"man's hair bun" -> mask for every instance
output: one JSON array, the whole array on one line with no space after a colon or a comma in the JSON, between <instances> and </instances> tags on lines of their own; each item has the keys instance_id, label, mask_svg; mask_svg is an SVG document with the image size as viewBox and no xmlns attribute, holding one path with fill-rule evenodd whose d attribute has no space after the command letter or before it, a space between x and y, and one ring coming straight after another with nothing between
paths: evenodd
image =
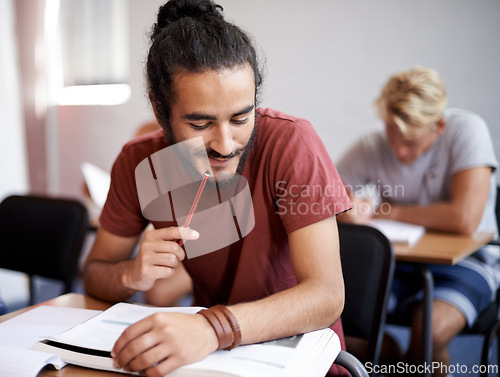
<instances>
[{"instance_id":1,"label":"man's hair bun","mask_svg":"<svg viewBox=\"0 0 500 377\"><path fill-rule=\"evenodd\" d=\"M221 12L223 9L220 5L216 4L211 0L171 0L159 8L156 25L154 24L151 36L153 40L157 34L171 23L175 22L184 17L199 18L207 16L212 16L218 18L223 19Z\"/></svg>"},{"instance_id":2,"label":"man's hair bun","mask_svg":"<svg viewBox=\"0 0 500 377\"><path fill-rule=\"evenodd\" d=\"M225 20L222 14L222 7L213 2L219 0L170 0L159 9L156 23L151 30L151 43L146 64L146 70L149 95L157 118L164 129L168 131L171 118L171 105L175 100L176 92L174 87L175 75L179 72L198 73L210 70L241 69L249 65L253 71L255 86L255 102L257 103L258 92L262 82L262 77L256 52L248 35L237 26Z\"/></svg>"}]
</instances>

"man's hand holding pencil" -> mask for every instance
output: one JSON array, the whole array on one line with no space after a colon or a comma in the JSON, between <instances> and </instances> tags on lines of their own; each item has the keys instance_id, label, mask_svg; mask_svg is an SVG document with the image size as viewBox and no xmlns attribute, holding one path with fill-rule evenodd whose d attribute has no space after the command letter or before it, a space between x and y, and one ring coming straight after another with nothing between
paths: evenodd
<instances>
[{"instance_id":1,"label":"man's hand holding pencil","mask_svg":"<svg viewBox=\"0 0 500 377\"><path fill-rule=\"evenodd\" d=\"M205 172L196 195L194 199L188 216L183 227L171 227L154 230L145 233L144 237L137 255L135 259L131 261L132 267L129 271L130 273L123 276L125 286L137 290L146 291L153 287L156 280L170 277L174 272L175 267L185 258L185 253L182 247L183 243L189 240L195 240L199 238L199 233L189 227L190 222L194 214L209 175L209 171Z\"/></svg>"}]
</instances>

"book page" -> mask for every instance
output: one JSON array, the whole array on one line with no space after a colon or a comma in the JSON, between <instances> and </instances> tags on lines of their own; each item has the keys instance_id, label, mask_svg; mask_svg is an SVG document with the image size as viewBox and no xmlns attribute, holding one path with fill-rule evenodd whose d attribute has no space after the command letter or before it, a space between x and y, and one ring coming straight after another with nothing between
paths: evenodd
<instances>
[{"instance_id":1,"label":"book page","mask_svg":"<svg viewBox=\"0 0 500 377\"><path fill-rule=\"evenodd\" d=\"M59 333L100 313L99 311L84 309L65 308L49 306L40 306L0 323L0 377L34 377L46 364L52 364L58 370L66 364L56 355L31 350L33 344L46 336Z\"/></svg>"},{"instance_id":2,"label":"book page","mask_svg":"<svg viewBox=\"0 0 500 377\"><path fill-rule=\"evenodd\" d=\"M416 242L422 237L425 232L425 227L418 225L397 221L392 220L378 219L374 219L370 225L378 230L382 233L393 243L402 243L412 245Z\"/></svg>"},{"instance_id":3,"label":"book page","mask_svg":"<svg viewBox=\"0 0 500 377\"><path fill-rule=\"evenodd\" d=\"M239 346L229 352L225 351L218 351L203 360L188 366L192 369L217 370L221 369L225 372L232 373L242 377L295 377L324 376L334 361L340 351L340 342L337 335L331 329L324 329L296 336L258 344Z\"/></svg>"},{"instance_id":4,"label":"book page","mask_svg":"<svg viewBox=\"0 0 500 377\"><path fill-rule=\"evenodd\" d=\"M203 308L197 307L168 308L166 307L151 307L134 304L124 303L119 303L114 305L110 308L89 320L63 333L53 336L46 337L50 340L80 347L109 352L112 350L114 344L125 328L149 315L159 312L182 312L190 314L194 314Z\"/></svg>"},{"instance_id":5,"label":"book page","mask_svg":"<svg viewBox=\"0 0 500 377\"><path fill-rule=\"evenodd\" d=\"M10 347L4 345L0 345L0 377L35 377L45 366L50 364L54 366L55 369L61 369L65 364L60 358L59 356L41 352L34 351L26 349Z\"/></svg>"},{"instance_id":6,"label":"book page","mask_svg":"<svg viewBox=\"0 0 500 377\"><path fill-rule=\"evenodd\" d=\"M100 313L101 311L85 309L81 309L62 307L46 306L42 305L25 312L4 322L0 323L0 344L12 347L30 349L35 342L48 336L57 334L66 330Z\"/></svg>"}]
</instances>

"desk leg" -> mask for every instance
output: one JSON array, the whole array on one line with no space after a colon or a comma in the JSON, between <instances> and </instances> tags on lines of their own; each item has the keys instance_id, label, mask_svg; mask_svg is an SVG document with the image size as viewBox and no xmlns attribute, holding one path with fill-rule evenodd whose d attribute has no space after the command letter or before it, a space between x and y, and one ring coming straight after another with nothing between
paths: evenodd
<instances>
[{"instance_id":1,"label":"desk leg","mask_svg":"<svg viewBox=\"0 0 500 377\"><path fill-rule=\"evenodd\" d=\"M423 326L422 349L422 356L424 364L424 367L429 367L432 363L432 338L431 334L432 330L432 317L433 295L434 286L432 275L426 265L419 265L418 268L422 276L424 286L423 309ZM423 375L430 377L430 372L427 372Z\"/></svg>"}]
</instances>

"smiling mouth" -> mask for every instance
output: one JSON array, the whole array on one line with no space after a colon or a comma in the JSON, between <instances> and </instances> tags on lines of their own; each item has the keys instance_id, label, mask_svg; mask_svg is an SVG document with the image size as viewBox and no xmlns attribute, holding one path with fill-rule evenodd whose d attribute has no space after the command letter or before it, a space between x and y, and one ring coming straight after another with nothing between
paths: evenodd
<instances>
[{"instance_id":1,"label":"smiling mouth","mask_svg":"<svg viewBox=\"0 0 500 377\"><path fill-rule=\"evenodd\" d=\"M211 162L211 164L215 163L215 165L226 165L234 159L241 155L243 153L244 149L234 151L228 155L222 155L219 153L213 150L208 151L207 154L208 157Z\"/></svg>"},{"instance_id":2,"label":"smiling mouth","mask_svg":"<svg viewBox=\"0 0 500 377\"><path fill-rule=\"evenodd\" d=\"M209 157L210 163L213 167L223 167L229 164L233 159L233 157L229 158L221 158Z\"/></svg>"}]
</instances>

